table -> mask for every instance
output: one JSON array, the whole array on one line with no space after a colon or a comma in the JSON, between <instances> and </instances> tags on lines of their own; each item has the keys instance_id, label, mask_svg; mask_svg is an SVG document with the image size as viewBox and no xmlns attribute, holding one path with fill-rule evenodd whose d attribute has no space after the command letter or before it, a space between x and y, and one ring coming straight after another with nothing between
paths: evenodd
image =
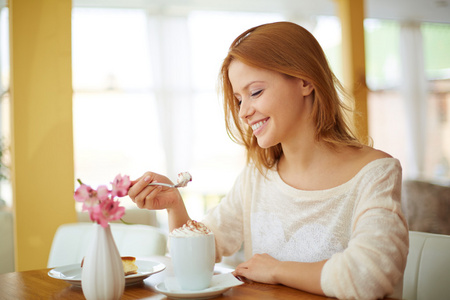
<instances>
[{"instance_id":1,"label":"table","mask_svg":"<svg viewBox=\"0 0 450 300\"><path fill-rule=\"evenodd\" d=\"M85 299L83 294L81 288L74 287L64 281L56 279L50 278L47 274L50 269L42 269L29 271L8 273L0 275L0 299L4 300L29 299ZM214 299L282 299L311 300L332 299L311 294L280 285L271 285L253 282L249 281L242 285L234 287ZM154 285L149 280L152 276L140 284L134 285L126 287L122 300L135 299L167 299L166 296L158 293L153 288Z\"/></svg>"},{"instance_id":2,"label":"table","mask_svg":"<svg viewBox=\"0 0 450 300\"><path fill-rule=\"evenodd\" d=\"M0 299L4 300L31 299L85 299L83 294L81 288L72 286L64 281L49 277L47 273L51 269L41 269L28 271L0 274ZM325 297L315 295L280 285L273 285L258 283L243 279L245 283L242 285L234 287L214 299L280 299L287 300L291 299L302 300L311 300L332 299ZM157 274L152 275L141 283L134 285L125 287L125 291L122 300L135 299L169 299L164 295L158 293L153 287L164 280L164 277L173 272L170 267L170 259L166 257L155 257L150 260L162 262L167 265L167 269ZM222 273L225 270L219 266L215 270Z\"/></svg>"}]
</instances>

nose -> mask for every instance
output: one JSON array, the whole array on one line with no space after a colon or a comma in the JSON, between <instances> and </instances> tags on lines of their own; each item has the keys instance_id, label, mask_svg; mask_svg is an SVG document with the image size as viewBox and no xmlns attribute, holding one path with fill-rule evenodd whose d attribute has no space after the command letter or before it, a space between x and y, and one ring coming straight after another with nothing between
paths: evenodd
<instances>
[{"instance_id":1,"label":"nose","mask_svg":"<svg viewBox=\"0 0 450 300\"><path fill-rule=\"evenodd\" d=\"M239 111L239 116L243 121L254 113L254 110L251 104L251 103L252 102L247 99L242 99Z\"/></svg>"}]
</instances>

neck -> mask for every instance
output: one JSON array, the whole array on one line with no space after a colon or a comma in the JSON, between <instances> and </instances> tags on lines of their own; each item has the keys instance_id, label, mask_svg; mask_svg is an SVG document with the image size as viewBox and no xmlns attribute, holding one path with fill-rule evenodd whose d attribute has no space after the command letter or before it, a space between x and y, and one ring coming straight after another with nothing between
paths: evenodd
<instances>
[{"instance_id":1,"label":"neck","mask_svg":"<svg viewBox=\"0 0 450 300\"><path fill-rule=\"evenodd\" d=\"M295 140L295 143L282 144L283 154L278 163L278 172L283 181L294 187L307 190L313 189L321 189L325 187L324 185L334 180L329 177L329 172L338 168L341 161L340 154L344 149L334 149L322 141L317 141L314 136L313 131L308 131L310 134L304 131L301 137Z\"/></svg>"},{"instance_id":2,"label":"neck","mask_svg":"<svg viewBox=\"0 0 450 300\"><path fill-rule=\"evenodd\" d=\"M315 166L319 163L323 162L324 158L326 158L327 154L331 149L322 142L317 141L313 138L309 141L301 141L296 145L282 145L283 153L279 163L284 170L288 171L292 169L298 172L306 172Z\"/></svg>"},{"instance_id":3,"label":"neck","mask_svg":"<svg viewBox=\"0 0 450 300\"><path fill-rule=\"evenodd\" d=\"M301 131L298 131L296 135L287 140L281 144L283 150L283 154L280 160L279 164L298 170L307 170L318 161L323 160L325 154L331 150L324 142L316 139L315 132L313 124L310 122L303 126Z\"/></svg>"}]
</instances>

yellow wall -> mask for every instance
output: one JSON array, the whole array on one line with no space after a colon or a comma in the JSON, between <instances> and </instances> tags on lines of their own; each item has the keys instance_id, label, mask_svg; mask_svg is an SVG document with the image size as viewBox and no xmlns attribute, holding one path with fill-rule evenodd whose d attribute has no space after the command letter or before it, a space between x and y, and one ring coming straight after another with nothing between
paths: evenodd
<instances>
[{"instance_id":1,"label":"yellow wall","mask_svg":"<svg viewBox=\"0 0 450 300\"><path fill-rule=\"evenodd\" d=\"M59 224L76 221L76 216L73 197L74 180L72 114L71 41L71 0L12 0L8 2L10 17L11 91L12 147L12 174L15 220L15 249L16 271L41 268L46 267L49 252L54 233Z\"/></svg>"},{"instance_id":2,"label":"yellow wall","mask_svg":"<svg viewBox=\"0 0 450 300\"><path fill-rule=\"evenodd\" d=\"M368 141L368 120L367 97L366 75L365 64L364 15L364 0L336 0L338 7L338 14L340 18L342 30L343 74L343 82L345 87L353 94L355 102L355 112L353 119L356 133L363 143Z\"/></svg>"}]
</instances>

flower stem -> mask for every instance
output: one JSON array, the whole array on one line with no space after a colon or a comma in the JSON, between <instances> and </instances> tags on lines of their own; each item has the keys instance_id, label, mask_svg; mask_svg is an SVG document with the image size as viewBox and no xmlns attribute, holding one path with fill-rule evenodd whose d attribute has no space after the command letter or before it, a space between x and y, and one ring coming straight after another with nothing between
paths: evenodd
<instances>
[{"instance_id":1,"label":"flower stem","mask_svg":"<svg viewBox=\"0 0 450 300\"><path fill-rule=\"evenodd\" d=\"M123 218L121 218L120 221L124 224L129 225L133 225L133 223L130 223L123 220Z\"/></svg>"}]
</instances>

